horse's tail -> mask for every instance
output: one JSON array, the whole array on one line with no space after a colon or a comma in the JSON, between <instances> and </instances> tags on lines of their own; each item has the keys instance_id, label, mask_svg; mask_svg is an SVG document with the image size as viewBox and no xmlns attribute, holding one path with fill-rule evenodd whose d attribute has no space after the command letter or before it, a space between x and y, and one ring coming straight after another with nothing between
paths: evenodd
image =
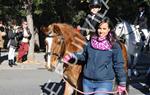
<instances>
[{"instance_id":1,"label":"horse's tail","mask_svg":"<svg viewBox=\"0 0 150 95\"><path fill-rule=\"evenodd\" d=\"M127 50L124 43L120 41L119 40L119 44L121 48L124 60L125 63L124 64L125 71L127 72L128 66L128 59Z\"/></svg>"}]
</instances>

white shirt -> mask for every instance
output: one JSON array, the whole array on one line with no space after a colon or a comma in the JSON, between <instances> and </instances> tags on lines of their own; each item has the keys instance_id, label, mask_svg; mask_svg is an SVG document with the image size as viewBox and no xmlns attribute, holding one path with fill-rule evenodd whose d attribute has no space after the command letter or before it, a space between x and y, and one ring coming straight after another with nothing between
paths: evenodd
<instances>
[{"instance_id":1,"label":"white shirt","mask_svg":"<svg viewBox=\"0 0 150 95\"><path fill-rule=\"evenodd\" d=\"M24 42L28 43L29 41L28 37L29 35L26 29L23 29L23 37L22 42Z\"/></svg>"},{"instance_id":2,"label":"white shirt","mask_svg":"<svg viewBox=\"0 0 150 95\"><path fill-rule=\"evenodd\" d=\"M140 18L144 13L144 11L143 11L141 12L140 13Z\"/></svg>"}]
</instances>

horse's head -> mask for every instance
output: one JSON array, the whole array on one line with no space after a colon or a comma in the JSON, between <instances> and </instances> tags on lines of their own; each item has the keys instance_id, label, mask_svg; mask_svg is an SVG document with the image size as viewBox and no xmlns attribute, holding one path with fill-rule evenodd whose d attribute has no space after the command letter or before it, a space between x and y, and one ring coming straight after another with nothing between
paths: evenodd
<instances>
[{"instance_id":1,"label":"horse's head","mask_svg":"<svg viewBox=\"0 0 150 95\"><path fill-rule=\"evenodd\" d=\"M52 70L52 69L54 70L57 65L63 56L69 53L75 52L77 51L81 51L83 46L83 45L87 44L85 42L85 38L78 32L77 31L77 30L70 25L63 23L54 23L50 25L44 30L48 30L44 32L46 33L45 34L47 35L46 39L47 47L47 68Z\"/></svg>"},{"instance_id":2,"label":"horse's head","mask_svg":"<svg viewBox=\"0 0 150 95\"><path fill-rule=\"evenodd\" d=\"M118 23L116 26L115 32L117 36L118 37L125 40L126 41L128 41L136 43L140 42L140 36L138 30L132 25L124 21L125 22Z\"/></svg>"},{"instance_id":3,"label":"horse's head","mask_svg":"<svg viewBox=\"0 0 150 95\"><path fill-rule=\"evenodd\" d=\"M47 62L46 66L49 70L53 71L55 68L57 64L58 62L59 64L60 59L62 56L64 52L64 39L62 33L59 31L61 31L59 26L56 24L52 24L48 26L45 30L46 30L45 32L46 36L47 36L45 40L46 42L47 48L46 46L47 57L46 55Z\"/></svg>"},{"instance_id":4,"label":"horse's head","mask_svg":"<svg viewBox=\"0 0 150 95\"><path fill-rule=\"evenodd\" d=\"M115 30L115 32L117 36L118 37L122 38L124 35L126 31L125 32L125 28L124 23L120 23L122 22L118 23L117 24Z\"/></svg>"}]
</instances>

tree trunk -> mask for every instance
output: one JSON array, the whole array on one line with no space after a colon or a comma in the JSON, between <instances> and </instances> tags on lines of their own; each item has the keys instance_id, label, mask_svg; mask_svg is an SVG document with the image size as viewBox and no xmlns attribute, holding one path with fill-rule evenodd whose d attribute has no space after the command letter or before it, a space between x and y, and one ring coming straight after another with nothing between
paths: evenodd
<instances>
[{"instance_id":1,"label":"tree trunk","mask_svg":"<svg viewBox=\"0 0 150 95\"><path fill-rule=\"evenodd\" d=\"M34 32L33 21L32 14L29 14L26 16L27 20L29 29L32 35L30 42L29 50L28 57L29 62L30 60L34 61L35 56L34 55L34 41L35 37L34 36Z\"/></svg>"}]
</instances>

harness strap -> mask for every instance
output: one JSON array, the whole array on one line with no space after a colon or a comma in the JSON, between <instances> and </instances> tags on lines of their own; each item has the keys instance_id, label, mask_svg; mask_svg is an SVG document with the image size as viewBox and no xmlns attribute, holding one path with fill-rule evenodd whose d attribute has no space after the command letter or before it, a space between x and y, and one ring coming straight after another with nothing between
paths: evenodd
<instances>
[{"instance_id":1,"label":"harness strap","mask_svg":"<svg viewBox=\"0 0 150 95\"><path fill-rule=\"evenodd\" d=\"M119 92L117 91L102 91L88 92L84 92L71 85L65 78L65 75L63 74L62 78L65 82L69 83L72 88L79 93L84 94L94 94L98 93L107 94L117 94ZM62 59L62 62L68 65L71 65L69 63L65 63ZM125 94L128 95L127 89L126 91L125 89Z\"/></svg>"},{"instance_id":2,"label":"harness strap","mask_svg":"<svg viewBox=\"0 0 150 95\"><path fill-rule=\"evenodd\" d=\"M89 92L84 92L80 90L79 90L71 85L72 88L79 93L84 94L94 94L98 93L105 94L117 94L119 92L117 91L101 91ZM62 79L66 82L70 84L64 77L66 76L63 75ZM128 93L125 89L125 94L128 95Z\"/></svg>"}]
</instances>

